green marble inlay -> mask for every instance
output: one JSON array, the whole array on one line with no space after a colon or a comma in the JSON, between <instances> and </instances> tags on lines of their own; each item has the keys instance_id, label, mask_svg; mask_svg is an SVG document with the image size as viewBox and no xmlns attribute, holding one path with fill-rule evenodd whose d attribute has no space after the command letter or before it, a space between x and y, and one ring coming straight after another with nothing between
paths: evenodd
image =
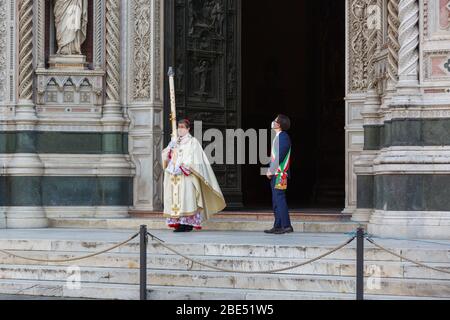
<instances>
[{"instance_id":1,"label":"green marble inlay","mask_svg":"<svg viewBox=\"0 0 450 320\"><path fill-rule=\"evenodd\" d=\"M383 126L364 126L364 150L379 150L380 148L380 135L383 128Z\"/></svg>"},{"instance_id":2,"label":"green marble inlay","mask_svg":"<svg viewBox=\"0 0 450 320\"><path fill-rule=\"evenodd\" d=\"M374 207L374 176L370 175L365 176L361 175L357 177L357 208L364 209L370 209Z\"/></svg>"},{"instance_id":3,"label":"green marble inlay","mask_svg":"<svg viewBox=\"0 0 450 320\"><path fill-rule=\"evenodd\" d=\"M0 176L0 205L3 206L114 206L131 206L133 203L133 177L24 177Z\"/></svg>"},{"instance_id":4,"label":"green marble inlay","mask_svg":"<svg viewBox=\"0 0 450 320\"><path fill-rule=\"evenodd\" d=\"M17 153L39 153L46 154L50 153L61 154L128 154L128 133L121 133L71 132L47 132L25 131L23 132L0 132L0 153L8 154Z\"/></svg>"},{"instance_id":5,"label":"green marble inlay","mask_svg":"<svg viewBox=\"0 0 450 320\"><path fill-rule=\"evenodd\" d=\"M381 126L364 126L365 138L364 150L378 150L381 148L386 148L392 146L450 146L450 119L396 119L386 122Z\"/></svg>"},{"instance_id":6,"label":"green marble inlay","mask_svg":"<svg viewBox=\"0 0 450 320\"><path fill-rule=\"evenodd\" d=\"M450 211L450 175L381 175L377 176L358 176L357 183L357 197L358 195L357 207L363 209L374 208L379 210L396 211Z\"/></svg>"}]
</instances>

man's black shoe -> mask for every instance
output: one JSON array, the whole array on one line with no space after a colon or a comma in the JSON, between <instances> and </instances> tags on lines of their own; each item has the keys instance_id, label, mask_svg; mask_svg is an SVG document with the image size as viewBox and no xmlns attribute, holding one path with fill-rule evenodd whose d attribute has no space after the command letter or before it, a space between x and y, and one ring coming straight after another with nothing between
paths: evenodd
<instances>
[{"instance_id":1,"label":"man's black shoe","mask_svg":"<svg viewBox=\"0 0 450 320\"><path fill-rule=\"evenodd\" d=\"M292 227L285 228L286 233L293 233L294 231L293 227L291 226Z\"/></svg>"},{"instance_id":2,"label":"man's black shoe","mask_svg":"<svg viewBox=\"0 0 450 320\"><path fill-rule=\"evenodd\" d=\"M269 230L265 230L264 233L269 234L276 234L276 232L278 232L283 229L279 228L273 228Z\"/></svg>"},{"instance_id":3,"label":"man's black shoe","mask_svg":"<svg viewBox=\"0 0 450 320\"><path fill-rule=\"evenodd\" d=\"M294 231L292 227L287 227L289 228L282 228L275 231L274 234L280 235L282 234L293 233Z\"/></svg>"}]
</instances>

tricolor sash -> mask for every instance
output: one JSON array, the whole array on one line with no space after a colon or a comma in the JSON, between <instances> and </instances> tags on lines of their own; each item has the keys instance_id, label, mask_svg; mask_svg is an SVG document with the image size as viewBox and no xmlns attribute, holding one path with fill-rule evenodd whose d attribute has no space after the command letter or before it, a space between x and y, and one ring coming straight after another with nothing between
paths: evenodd
<instances>
[{"instance_id":1,"label":"tricolor sash","mask_svg":"<svg viewBox=\"0 0 450 320\"><path fill-rule=\"evenodd\" d=\"M287 184L288 172L290 165L290 161L291 149L289 149L289 151L286 157L283 161L279 166L275 173L275 189L284 190L288 189L287 188ZM276 148L274 146L272 154L272 161L275 161L277 156Z\"/></svg>"}]
</instances>

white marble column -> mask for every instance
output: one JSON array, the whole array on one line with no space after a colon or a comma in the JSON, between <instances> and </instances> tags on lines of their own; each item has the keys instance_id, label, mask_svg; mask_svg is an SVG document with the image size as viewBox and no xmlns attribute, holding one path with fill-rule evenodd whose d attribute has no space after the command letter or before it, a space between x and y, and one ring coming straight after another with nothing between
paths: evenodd
<instances>
[{"instance_id":1,"label":"white marble column","mask_svg":"<svg viewBox=\"0 0 450 320\"><path fill-rule=\"evenodd\" d=\"M103 117L102 122L107 123L122 125L124 121L121 102L121 83L120 79L121 71L121 48L122 42L126 40L121 38L121 27L122 23L120 6L121 8L121 0L106 0L106 55L105 59L106 71L106 103L104 107Z\"/></svg>"},{"instance_id":2,"label":"white marble column","mask_svg":"<svg viewBox=\"0 0 450 320\"><path fill-rule=\"evenodd\" d=\"M33 65L33 0L20 0L18 3L18 19L19 23L18 34L19 43L18 58L18 68L19 102L16 109L16 119L20 119L33 121L36 120L36 115L33 102L33 74L34 70Z\"/></svg>"},{"instance_id":3,"label":"white marble column","mask_svg":"<svg viewBox=\"0 0 450 320\"><path fill-rule=\"evenodd\" d=\"M387 84L387 95L391 96L395 92L398 79L399 53L400 48L399 37L399 28L400 24L399 17L399 0L388 0L387 11L387 20L388 54L388 67L387 71L389 76Z\"/></svg>"},{"instance_id":4,"label":"white marble column","mask_svg":"<svg viewBox=\"0 0 450 320\"><path fill-rule=\"evenodd\" d=\"M394 105L416 104L420 103L419 78L419 5L418 0L400 0L398 9L399 23L398 37L400 46L398 56L398 75L399 79L397 87L397 96L393 101Z\"/></svg>"}]
</instances>

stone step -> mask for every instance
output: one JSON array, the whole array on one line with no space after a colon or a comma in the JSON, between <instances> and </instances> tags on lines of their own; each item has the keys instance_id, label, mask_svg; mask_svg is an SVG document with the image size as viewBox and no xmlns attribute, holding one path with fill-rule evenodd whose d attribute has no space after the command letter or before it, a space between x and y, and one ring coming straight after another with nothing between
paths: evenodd
<instances>
[{"instance_id":1,"label":"stone step","mask_svg":"<svg viewBox=\"0 0 450 320\"><path fill-rule=\"evenodd\" d=\"M70 298L85 299L119 300L139 300L139 287L136 285L109 284L105 283L100 284L96 283L83 283L80 289L72 289L68 287L66 281L48 281L12 279L0 279L0 290L1 294L18 295L39 296L44 297Z\"/></svg>"},{"instance_id":2,"label":"stone step","mask_svg":"<svg viewBox=\"0 0 450 320\"><path fill-rule=\"evenodd\" d=\"M285 300L355 300L355 294L349 294L329 292L300 292L272 290L268 291L254 290L231 289L201 288L171 287L165 286L151 286L148 295L148 300L176 300L180 301L191 300L266 300L270 301ZM365 300L435 300L447 300L444 298L421 297L407 296L370 295L369 295L365 294Z\"/></svg>"},{"instance_id":3,"label":"stone step","mask_svg":"<svg viewBox=\"0 0 450 320\"><path fill-rule=\"evenodd\" d=\"M18 265L23 264L37 266L70 266L74 264L80 267L87 267L116 268L138 269L140 264L139 254L125 253L109 253L75 262L57 263L46 263L24 260L20 258L0 254L0 265ZM235 257L189 256L197 261L226 269L238 271L251 271L258 272L283 268L295 265L306 261L307 259L253 257ZM450 281L450 274L435 271L406 262L365 260L365 276L369 277L375 274L384 278L445 279ZM280 274L292 274L346 276L352 276L356 275L355 261L347 260L324 259L292 270L280 272ZM198 271L214 271L210 268L196 264L192 265L185 259L176 255L152 254L148 256L148 269L162 269L183 271L187 270ZM40 259L60 260L73 257L72 252L25 251L15 252L28 257ZM450 266L446 263L429 263L430 266L444 270L450 271Z\"/></svg>"},{"instance_id":4,"label":"stone step","mask_svg":"<svg viewBox=\"0 0 450 320\"><path fill-rule=\"evenodd\" d=\"M211 287L218 288L241 289L265 290L270 291L274 290L291 291L325 292L355 294L355 277L312 275L247 275L235 274L227 275L217 272L196 272L153 270L150 276L150 283L153 285L168 286L199 287ZM399 296L414 296L450 298L450 280L444 280L400 279L386 278L380 280L380 287L375 289L369 289L366 278L366 293L369 294Z\"/></svg>"},{"instance_id":5,"label":"stone step","mask_svg":"<svg viewBox=\"0 0 450 320\"><path fill-rule=\"evenodd\" d=\"M343 213L339 210L291 210L290 215L291 221L305 222L312 221L334 222L339 221L347 222L351 221L352 214ZM226 211L214 216L215 219L239 220L262 221L273 221L274 217L274 213L262 210L260 211L243 212L241 211ZM149 219L163 219L163 213L157 212L150 212L146 213L130 211L130 218ZM77 218L72 216L65 216L62 214L59 216L54 216L50 218Z\"/></svg>"},{"instance_id":6,"label":"stone step","mask_svg":"<svg viewBox=\"0 0 450 320\"><path fill-rule=\"evenodd\" d=\"M261 275L225 274L221 272L189 271L161 270L148 270L148 285L164 286L175 286L199 288L203 287L233 289L300 291L341 293L351 294L355 292L355 277L312 275L289 275L285 274L275 275ZM385 278L380 280L380 288L374 289L366 285L366 294L433 297L444 298L450 298L450 280L414 279L403 279ZM0 274L3 279L17 280L58 281L65 281L69 278L66 267L19 265L10 266L0 266ZM79 269L82 283L139 284L139 271L135 269L115 268L98 268L91 267Z\"/></svg>"},{"instance_id":7,"label":"stone step","mask_svg":"<svg viewBox=\"0 0 450 320\"><path fill-rule=\"evenodd\" d=\"M126 229L135 230L139 229L140 225L147 225L149 229L158 230L166 230L167 228L164 219L157 218L151 219L130 218L126 219L110 219L94 218L88 219L66 218L51 218L49 223L52 228L68 228L91 229ZM204 229L211 231L261 231L272 228L274 221L263 221L243 219L212 219L204 223ZM355 231L359 224L353 222L339 221L326 222L322 221L311 221L303 222L295 221L292 223L296 232L311 233L345 233Z\"/></svg>"},{"instance_id":8,"label":"stone step","mask_svg":"<svg viewBox=\"0 0 450 320\"><path fill-rule=\"evenodd\" d=\"M307 246L303 242L297 246L289 245L263 244L259 245L240 243L233 244L209 243L189 243L196 238L186 238L185 243L173 242L168 242L167 245L186 255L202 256L235 257L247 257L309 259L315 258L329 251L333 246L319 246L315 245ZM84 241L78 240L56 240L34 239L25 240L17 239L0 239L0 248L4 250L37 252L35 251L46 251L50 253L66 252L76 257L106 249L116 244L116 242L89 240ZM421 247L397 248L391 250L410 258L425 263L443 263L450 264L450 250L444 247L437 248ZM400 259L370 245L366 243L365 252L365 259L369 261L400 261ZM350 260L354 262L356 258L355 242L348 246L330 255L326 259ZM148 248L148 255L159 254L173 255L173 253L156 242L150 242ZM137 254L139 250L139 242L135 241L112 251L114 253L124 253ZM343 243L345 238L334 240L335 244ZM122 238L126 239L127 235Z\"/></svg>"},{"instance_id":9,"label":"stone step","mask_svg":"<svg viewBox=\"0 0 450 320\"><path fill-rule=\"evenodd\" d=\"M69 289L66 282L60 281L44 281L10 280L0 279L0 292L5 295L10 295L19 299L24 295L28 299L33 299L30 297L39 297L43 300L48 299L100 299L105 300L109 299L120 300L139 300L139 289L137 285L99 284L83 283L80 289ZM322 292L312 292L270 291L233 289L199 288L148 286L148 300L155 300L270 300L355 300L355 294L349 294ZM438 298L407 296L393 296L365 295L365 299L370 300L417 300L440 299Z\"/></svg>"}]
</instances>

